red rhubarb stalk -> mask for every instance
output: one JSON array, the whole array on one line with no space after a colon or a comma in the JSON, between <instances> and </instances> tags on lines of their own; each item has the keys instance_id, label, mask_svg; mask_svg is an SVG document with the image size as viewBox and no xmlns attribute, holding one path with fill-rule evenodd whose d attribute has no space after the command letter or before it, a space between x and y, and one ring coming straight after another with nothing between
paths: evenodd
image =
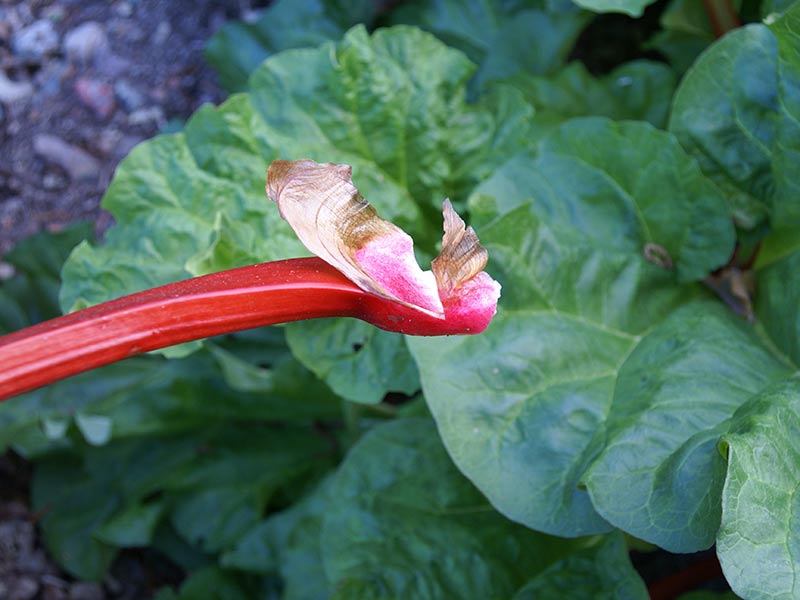
<instances>
[{"instance_id":1,"label":"red rhubarb stalk","mask_svg":"<svg viewBox=\"0 0 800 600\"><path fill-rule=\"evenodd\" d=\"M732 0L704 0L705 7L715 35L718 38L735 29L741 26L740 19L734 6Z\"/></svg>"},{"instance_id":2,"label":"red rhubarb stalk","mask_svg":"<svg viewBox=\"0 0 800 600\"><path fill-rule=\"evenodd\" d=\"M391 300L366 292L319 258L301 258L267 263L224 271L151 289L97 305L0 337L0 400L49 384L69 376L146 352L189 341L256 327L311 318L342 316L359 318L386 330L419 335L436 335L471 332L463 324L436 317Z\"/></svg>"}]
</instances>

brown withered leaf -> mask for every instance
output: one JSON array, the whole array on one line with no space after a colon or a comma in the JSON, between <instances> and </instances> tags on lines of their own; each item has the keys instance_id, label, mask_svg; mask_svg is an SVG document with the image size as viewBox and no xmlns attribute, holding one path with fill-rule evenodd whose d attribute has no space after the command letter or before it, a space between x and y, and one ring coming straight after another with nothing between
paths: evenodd
<instances>
[{"instance_id":1,"label":"brown withered leaf","mask_svg":"<svg viewBox=\"0 0 800 600\"><path fill-rule=\"evenodd\" d=\"M444 234L441 253L432 262L432 269L440 290L451 291L472 278L484 269L488 261L488 251L480 245L477 235L472 227L465 227L465 223L455 211L450 201L446 199L443 206L444 226Z\"/></svg>"},{"instance_id":2,"label":"brown withered leaf","mask_svg":"<svg viewBox=\"0 0 800 600\"><path fill-rule=\"evenodd\" d=\"M389 235L407 235L400 228L378 216L376 211L361 195L352 182L352 166L329 163L319 163L306 159L295 161L276 160L269 166L266 189L268 197L277 203L282 217L290 224L301 241L310 251L337 268L363 289L385 296L392 297L361 266L355 258L355 253L373 238Z\"/></svg>"}]
</instances>

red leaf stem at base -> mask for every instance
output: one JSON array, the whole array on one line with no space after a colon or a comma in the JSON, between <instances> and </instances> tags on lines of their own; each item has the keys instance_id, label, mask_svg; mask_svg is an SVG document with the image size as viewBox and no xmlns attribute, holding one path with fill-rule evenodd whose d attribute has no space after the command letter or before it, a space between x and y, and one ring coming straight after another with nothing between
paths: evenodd
<instances>
[{"instance_id":1,"label":"red leaf stem at base","mask_svg":"<svg viewBox=\"0 0 800 600\"><path fill-rule=\"evenodd\" d=\"M732 0L704 0L705 7L715 35L718 38L735 29L741 26L741 22L734 6Z\"/></svg>"},{"instance_id":2,"label":"red leaf stem at base","mask_svg":"<svg viewBox=\"0 0 800 600\"><path fill-rule=\"evenodd\" d=\"M356 317L385 330L416 335L440 335L479 332L461 319L440 318L386 298L364 291L320 258L300 258L266 263L224 271L147 290L94 306L0 337L0 400L46 385L67 377L146 352L194 340L272 324L323 317Z\"/></svg>"}]
</instances>

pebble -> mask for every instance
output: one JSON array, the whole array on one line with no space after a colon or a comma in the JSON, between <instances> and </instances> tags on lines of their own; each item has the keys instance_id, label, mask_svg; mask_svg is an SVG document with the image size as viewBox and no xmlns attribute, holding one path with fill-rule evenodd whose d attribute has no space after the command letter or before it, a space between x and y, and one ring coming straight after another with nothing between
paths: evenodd
<instances>
[{"instance_id":1,"label":"pebble","mask_svg":"<svg viewBox=\"0 0 800 600\"><path fill-rule=\"evenodd\" d=\"M12 578L7 582L8 588L7 596L11 599L16 600L30 600L35 597L39 590L39 585L34 579L27 577L19 577L17 578Z\"/></svg>"},{"instance_id":2,"label":"pebble","mask_svg":"<svg viewBox=\"0 0 800 600\"><path fill-rule=\"evenodd\" d=\"M32 94L34 90L33 85L29 82L16 82L11 80L0 70L0 102L5 103L10 103L26 99Z\"/></svg>"},{"instance_id":3,"label":"pebble","mask_svg":"<svg viewBox=\"0 0 800 600\"><path fill-rule=\"evenodd\" d=\"M125 109L130 112L140 108L145 104L145 99L141 93L126 79L120 79L114 83L114 91L117 98Z\"/></svg>"},{"instance_id":4,"label":"pebble","mask_svg":"<svg viewBox=\"0 0 800 600\"><path fill-rule=\"evenodd\" d=\"M66 590L56 586L45 585L44 589L42 593L42 600L69 600Z\"/></svg>"},{"instance_id":5,"label":"pebble","mask_svg":"<svg viewBox=\"0 0 800 600\"><path fill-rule=\"evenodd\" d=\"M99 174L100 165L97 159L78 147L72 145L53 135L47 134L36 134L33 141L34 151L44 159L59 166L64 169L72 181L85 180L95 180Z\"/></svg>"},{"instance_id":6,"label":"pebble","mask_svg":"<svg viewBox=\"0 0 800 600\"><path fill-rule=\"evenodd\" d=\"M13 265L6 262L0 261L0 282L8 281L16 275L16 271ZM0 586L0 598L4 598L4 595ZM2 585L2 581L0 581L0 585Z\"/></svg>"},{"instance_id":7,"label":"pebble","mask_svg":"<svg viewBox=\"0 0 800 600\"><path fill-rule=\"evenodd\" d=\"M93 79L82 77L76 80L74 88L78 96L82 103L92 109L99 118L103 119L107 119L113 114L115 107L114 91L111 85L107 83Z\"/></svg>"},{"instance_id":8,"label":"pebble","mask_svg":"<svg viewBox=\"0 0 800 600\"><path fill-rule=\"evenodd\" d=\"M35 79L37 91L36 96L40 101L57 96L61 91L63 81L71 75L73 71L72 67L67 62L60 60L48 60L44 66L36 73Z\"/></svg>"},{"instance_id":9,"label":"pebble","mask_svg":"<svg viewBox=\"0 0 800 600\"><path fill-rule=\"evenodd\" d=\"M69 596L69 600L104 600L105 596L103 589L99 584L86 582L76 582L70 585Z\"/></svg>"},{"instance_id":10,"label":"pebble","mask_svg":"<svg viewBox=\"0 0 800 600\"><path fill-rule=\"evenodd\" d=\"M50 20L40 19L14 33L12 37L12 48L15 54L23 58L39 61L46 55L51 53L58 49L59 45L59 37Z\"/></svg>"},{"instance_id":11,"label":"pebble","mask_svg":"<svg viewBox=\"0 0 800 600\"><path fill-rule=\"evenodd\" d=\"M53 173L46 173L42 178L42 185L44 189L49 190L63 189L67 186L68 182L62 177Z\"/></svg>"},{"instance_id":12,"label":"pebble","mask_svg":"<svg viewBox=\"0 0 800 600\"><path fill-rule=\"evenodd\" d=\"M126 18L130 17L133 13L133 9L132 5L128 2L124 0L120 0L113 5L114 12L120 16Z\"/></svg>"},{"instance_id":13,"label":"pebble","mask_svg":"<svg viewBox=\"0 0 800 600\"><path fill-rule=\"evenodd\" d=\"M151 39L153 44L158 46L164 44L168 39L172 32L171 24L167 21L161 21L157 27Z\"/></svg>"},{"instance_id":14,"label":"pebble","mask_svg":"<svg viewBox=\"0 0 800 600\"><path fill-rule=\"evenodd\" d=\"M116 78L130 70L132 62L125 58L109 52L100 53L95 55L94 67L99 73L112 79Z\"/></svg>"},{"instance_id":15,"label":"pebble","mask_svg":"<svg viewBox=\"0 0 800 600\"><path fill-rule=\"evenodd\" d=\"M162 108L153 105L152 107L144 108L134 111L128 117L128 123L131 125L142 125L152 122L156 123L159 127L166 123L165 118Z\"/></svg>"},{"instance_id":16,"label":"pebble","mask_svg":"<svg viewBox=\"0 0 800 600\"><path fill-rule=\"evenodd\" d=\"M103 27L100 23L93 21L88 21L78 26L67 33L64 38L63 49L68 58L75 61L79 61L84 64L92 62L95 56L100 52L106 51L109 45L107 36Z\"/></svg>"}]
</instances>

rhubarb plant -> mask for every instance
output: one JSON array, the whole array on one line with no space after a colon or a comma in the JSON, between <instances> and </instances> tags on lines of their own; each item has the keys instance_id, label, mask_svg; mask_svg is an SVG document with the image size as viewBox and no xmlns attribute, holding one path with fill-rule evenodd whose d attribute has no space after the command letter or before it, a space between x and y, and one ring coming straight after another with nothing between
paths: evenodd
<instances>
[{"instance_id":1,"label":"rhubarb plant","mask_svg":"<svg viewBox=\"0 0 800 600\"><path fill-rule=\"evenodd\" d=\"M161 598L192 598L213 586L233 598L649 597L629 551L646 545L676 554L712 549L733 592L744 598L796 598L800 533L793 508L800 474L800 182L796 169L800 121L800 5L764 3L766 21L743 26L711 42L689 69L639 60L598 78L578 64L538 71L522 58L497 82L484 39L462 54L464 38L431 26L450 4L431 2L420 23L443 39L409 26L351 29L338 41L275 53L255 70L244 93L197 112L181 133L161 136L136 148L120 167L103 201L118 222L101 243L79 244L62 269L61 306L71 312L177 281L180 298L199 276L221 277L217 291L251 289L241 283L287 264L298 287L324 279L327 292L310 296L322 315L345 293L387 320L322 319L233 333L109 365L0 405L0 442L31 458L36 465L33 494L50 551L77 577L100 579L122 548L148 546L192 574L180 590L163 590ZM475 287L491 306L475 331L437 329L458 291ZM639 12L648 2L581 2L585 7ZM285 289L273 298L295 314L309 307ZM557 2L540 2L536 10L558 12ZM248 310L230 301L224 317ZM666 588L648 579L654 598ZM413 314L423 328L404 329ZM407 334L474 333L431 337Z\"/></svg>"}]
</instances>

